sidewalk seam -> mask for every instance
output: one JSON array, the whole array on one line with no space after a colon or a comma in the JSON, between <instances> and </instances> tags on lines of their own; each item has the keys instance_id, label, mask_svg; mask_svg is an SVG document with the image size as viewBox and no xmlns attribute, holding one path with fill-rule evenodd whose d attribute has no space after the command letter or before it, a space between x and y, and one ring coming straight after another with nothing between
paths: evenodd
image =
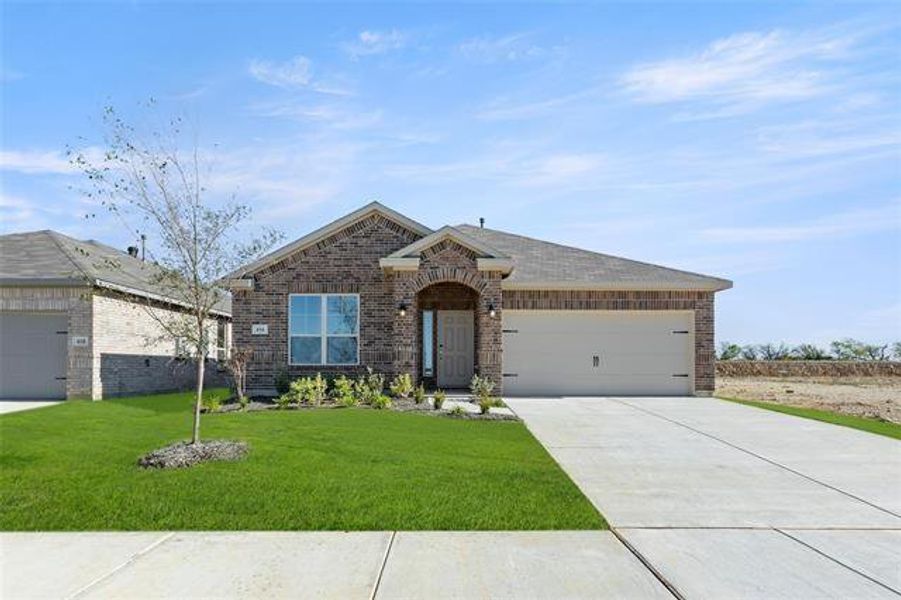
<instances>
[{"instance_id":1,"label":"sidewalk seam","mask_svg":"<svg viewBox=\"0 0 901 600\"><path fill-rule=\"evenodd\" d=\"M398 531L392 531L378 574L377 578L372 591L369 597L372 600L375 598L378 593L379 589L387 563L397 532Z\"/></svg>"},{"instance_id":2,"label":"sidewalk seam","mask_svg":"<svg viewBox=\"0 0 901 600\"><path fill-rule=\"evenodd\" d=\"M72 594L66 597L69 600L74 600L82 596L92 588L111 577L137 560L153 550L174 536L176 532L170 532L165 535L148 546L132 555L124 562L105 574L88 583Z\"/></svg>"},{"instance_id":3,"label":"sidewalk seam","mask_svg":"<svg viewBox=\"0 0 901 600\"><path fill-rule=\"evenodd\" d=\"M888 590L896 595L901 596L901 592L874 578L862 572L808 543L803 540L798 538L779 528L774 528L775 531L785 536L795 542L809 549L835 563L884 588Z\"/></svg>"},{"instance_id":4,"label":"sidewalk seam","mask_svg":"<svg viewBox=\"0 0 901 600\"><path fill-rule=\"evenodd\" d=\"M755 452L732 443L726 440L676 420L647 409L629 403L618 399L611 400L679 426L757 458L805 479L863 503L873 508L897 518L901 518L900 515L844 490L814 478Z\"/></svg>"}]
</instances>

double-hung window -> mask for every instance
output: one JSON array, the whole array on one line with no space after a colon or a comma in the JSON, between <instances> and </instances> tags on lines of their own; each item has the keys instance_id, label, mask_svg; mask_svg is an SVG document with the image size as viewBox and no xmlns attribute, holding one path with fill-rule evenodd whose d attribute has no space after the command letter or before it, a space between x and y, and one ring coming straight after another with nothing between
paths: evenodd
<instances>
[{"instance_id":1,"label":"double-hung window","mask_svg":"<svg viewBox=\"0 0 901 600\"><path fill-rule=\"evenodd\" d=\"M289 364L294 365L355 365L359 363L359 296L355 294L291 294L289 298Z\"/></svg>"}]
</instances>

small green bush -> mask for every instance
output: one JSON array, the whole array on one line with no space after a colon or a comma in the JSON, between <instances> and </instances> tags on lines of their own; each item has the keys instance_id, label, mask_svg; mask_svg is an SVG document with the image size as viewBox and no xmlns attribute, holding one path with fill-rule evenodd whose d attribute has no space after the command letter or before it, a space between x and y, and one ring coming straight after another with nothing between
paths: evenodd
<instances>
[{"instance_id":1,"label":"small green bush","mask_svg":"<svg viewBox=\"0 0 901 600\"><path fill-rule=\"evenodd\" d=\"M238 395L237 401L242 411L246 410L250 402L250 398L245 395Z\"/></svg>"},{"instance_id":2,"label":"small green bush","mask_svg":"<svg viewBox=\"0 0 901 600\"><path fill-rule=\"evenodd\" d=\"M486 401L490 398L495 386L495 384L489 379L478 375L474 375L471 381L470 388L471 392L479 402Z\"/></svg>"},{"instance_id":3,"label":"small green bush","mask_svg":"<svg viewBox=\"0 0 901 600\"><path fill-rule=\"evenodd\" d=\"M426 394L424 386L421 384L413 390L413 397L414 403L418 405L422 404L425 400Z\"/></svg>"},{"instance_id":4,"label":"small green bush","mask_svg":"<svg viewBox=\"0 0 901 600\"><path fill-rule=\"evenodd\" d=\"M291 404L297 404L295 397L290 391L275 398L275 402L279 410L288 408Z\"/></svg>"},{"instance_id":5,"label":"small green bush","mask_svg":"<svg viewBox=\"0 0 901 600\"><path fill-rule=\"evenodd\" d=\"M396 376L390 384L389 388L392 394L395 398L402 399L408 398L413 391L413 385L411 376L407 373L403 373Z\"/></svg>"},{"instance_id":6,"label":"small green bush","mask_svg":"<svg viewBox=\"0 0 901 600\"><path fill-rule=\"evenodd\" d=\"M284 369L280 369L277 374L275 378L275 387L276 391L279 395L283 395L289 392L289 388L291 383L291 380L286 370Z\"/></svg>"},{"instance_id":7,"label":"small green bush","mask_svg":"<svg viewBox=\"0 0 901 600\"><path fill-rule=\"evenodd\" d=\"M433 405L435 410L440 410L442 407L446 399L446 393L442 390L438 389L434 394L433 399Z\"/></svg>"},{"instance_id":8,"label":"small green bush","mask_svg":"<svg viewBox=\"0 0 901 600\"><path fill-rule=\"evenodd\" d=\"M392 404L391 400L387 395L379 394L372 399L371 404L374 409L385 409L390 408Z\"/></svg>"},{"instance_id":9,"label":"small green bush","mask_svg":"<svg viewBox=\"0 0 901 600\"><path fill-rule=\"evenodd\" d=\"M484 415L489 413L490 408L495 407L503 407L504 405L502 401L497 398L487 397L479 400L478 403L480 410L480 414Z\"/></svg>"},{"instance_id":10,"label":"small green bush","mask_svg":"<svg viewBox=\"0 0 901 600\"><path fill-rule=\"evenodd\" d=\"M355 388L359 401L364 404L372 404L376 397L382 395L384 388L385 379L383 375L374 373L371 368L367 368L367 373L359 377L355 383Z\"/></svg>"},{"instance_id":11,"label":"small green bush","mask_svg":"<svg viewBox=\"0 0 901 600\"><path fill-rule=\"evenodd\" d=\"M203 396L201 400L201 404L202 408L209 412L214 412L218 411L221 407L221 400L218 395L212 394Z\"/></svg>"},{"instance_id":12,"label":"small green bush","mask_svg":"<svg viewBox=\"0 0 901 600\"><path fill-rule=\"evenodd\" d=\"M319 406L327 396L327 382L318 372L315 377L304 377L291 382L288 395L292 397L294 402L307 404L315 406Z\"/></svg>"},{"instance_id":13,"label":"small green bush","mask_svg":"<svg viewBox=\"0 0 901 600\"><path fill-rule=\"evenodd\" d=\"M454 406L449 412L450 415L457 416L462 416L466 414L466 410L462 407L464 406L458 404L458 405Z\"/></svg>"},{"instance_id":14,"label":"small green bush","mask_svg":"<svg viewBox=\"0 0 901 600\"><path fill-rule=\"evenodd\" d=\"M350 407L354 406L359 402L355 392L353 381L342 375L334 380L332 386L332 395L338 405L346 407Z\"/></svg>"}]
</instances>

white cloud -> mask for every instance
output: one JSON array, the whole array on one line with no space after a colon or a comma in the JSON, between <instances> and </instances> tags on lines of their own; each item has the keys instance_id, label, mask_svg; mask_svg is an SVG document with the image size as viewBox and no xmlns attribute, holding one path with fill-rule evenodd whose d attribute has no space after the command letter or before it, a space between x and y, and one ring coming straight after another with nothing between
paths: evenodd
<instances>
[{"instance_id":1,"label":"white cloud","mask_svg":"<svg viewBox=\"0 0 901 600\"><path fill-rule=\"evenodd\" d=\"M21 197L9 195L5 193L0 192L0 220L4 227L10 225L16 225L30 220L34 214L34 207L32 203Z\"/></svg>"},{"instance_id":2,"label":"white cloud","mask_svg":"<svg viewBox=\"0 0 901 600\"><path fill-rule=\"evenodd\" d=\"M488 63L515 61L526 59L542 57L548 54L550 50L529 42L529 34L523 33L517 33L498 37L483 36L466 40L457 47L458 52L467 59Z\"/></svg>"},{"instance_id":3,"label":"white cloud","mask_svg":"<svg viewBox=\"0 0 901 600\"><path fill-rule=\"evenodd\" d=\"M396 29L392 29L389 31L383 31L365 30L359 33L356 39L352 41L344 43L343 48L346 53L354 59L364 56L383 54L393 50L397 50L403 48L408 42L408 35Z\"/></svg>"},{"instance_id":4,"label":"white cloud","mask_svg":"<svg viewBox=\"0 0 901 600\"><path fill-rule=\"evenodd\" d=\"M901 231L901 202L893 202L888 205L874 208L856 210L829 215L796 225L778 226L707 228L700 233L706 238L713 241L737 243L775 243L798 242L820 239L833 239L841 237L850 237L872 233L888 231Z\"/></svg>"},{"instance_id":5,"label":"white cloud","mask_svg":"<svg viewBox=\"0 0 901 600\"><path fill-rule=\"evenodd\" d=\"M331 128L345 130L371 128L380 124L383 116L381 111L363 110L357 110L336 104L316 104L291 101L285 102L269 102L254 104L250 108L255 114L266 117L286 118L304 122L316 122L326 124Z\"/></svg>"},{"instance_id":6,"label":"white cloud","mask_svg":"<svg viewBox=\"0 0 901 600\"><path fill-rule=\"evenodd\" d=\"M249 63L248 72L256 79L266 84L284 88L301 88L306 86L310 83L312 62L309 58L302 56L298 56L281 63L254 59Z\"/></svg>"},{"instance_id":7,"label":"white cloud","mask_svg":"<svg viewBox=\"0 0 901 600\"><path fill-rule=\"evenodd\" d=\"M8 150L1 150L0 155L0 170L11 171L27 174L71 174L77 172L76 168L72 165L64 154L58 151Z\"/></svg>"},{"instance_id":8,"label":"white cloud","mask_svg":"<svg viewBox=\"0 0 901 600\"><path fill-rule=\"evenodd\" d=\"M708 116L726 116L743 112L768 102L797 100L824 94L836 83L831 65L848 56L848 51L857 41L854 36L831 32L790 32L777 31L741 33L717 40L696 54L637 65L622 76L620 83L623 89L638 101L646 103L663 103L701 100L729 106Z\"/></svg>"}]
</instances>

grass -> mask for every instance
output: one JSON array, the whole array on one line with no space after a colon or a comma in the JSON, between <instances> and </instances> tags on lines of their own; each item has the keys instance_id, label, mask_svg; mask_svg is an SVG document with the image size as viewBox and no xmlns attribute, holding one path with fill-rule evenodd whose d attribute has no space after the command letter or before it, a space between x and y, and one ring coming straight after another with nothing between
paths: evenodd
<instances>
[{"instance_id":1,"label":"grass","mask_svg":"<svg viewBox=\"0 0 901 600\"><path fill-rule=\"evenodd\" d=\"M0 417L0 530L380 530L605 529L605 521L521 423L468 421L357 408L217 414L202 417L203 437L246 440L252 448L246 460L233 463L208 463L184 470L148 471L135 466L139 455L189 436L191 415L190 394L169 394L96 402L74 402Z\"/></svg>"},{"instance_id":2,"label":"grass","mask_svg":"<svg viewBox=\"0 0 901 600\"><path fill-rule=\"evenodd\" d=\"M816 420L860 430L896 439L901 439L901 425L881 420L847 415L830 411L765 402L717 396L720 399L795 416Z\"/></svg>"}]
</instances>

